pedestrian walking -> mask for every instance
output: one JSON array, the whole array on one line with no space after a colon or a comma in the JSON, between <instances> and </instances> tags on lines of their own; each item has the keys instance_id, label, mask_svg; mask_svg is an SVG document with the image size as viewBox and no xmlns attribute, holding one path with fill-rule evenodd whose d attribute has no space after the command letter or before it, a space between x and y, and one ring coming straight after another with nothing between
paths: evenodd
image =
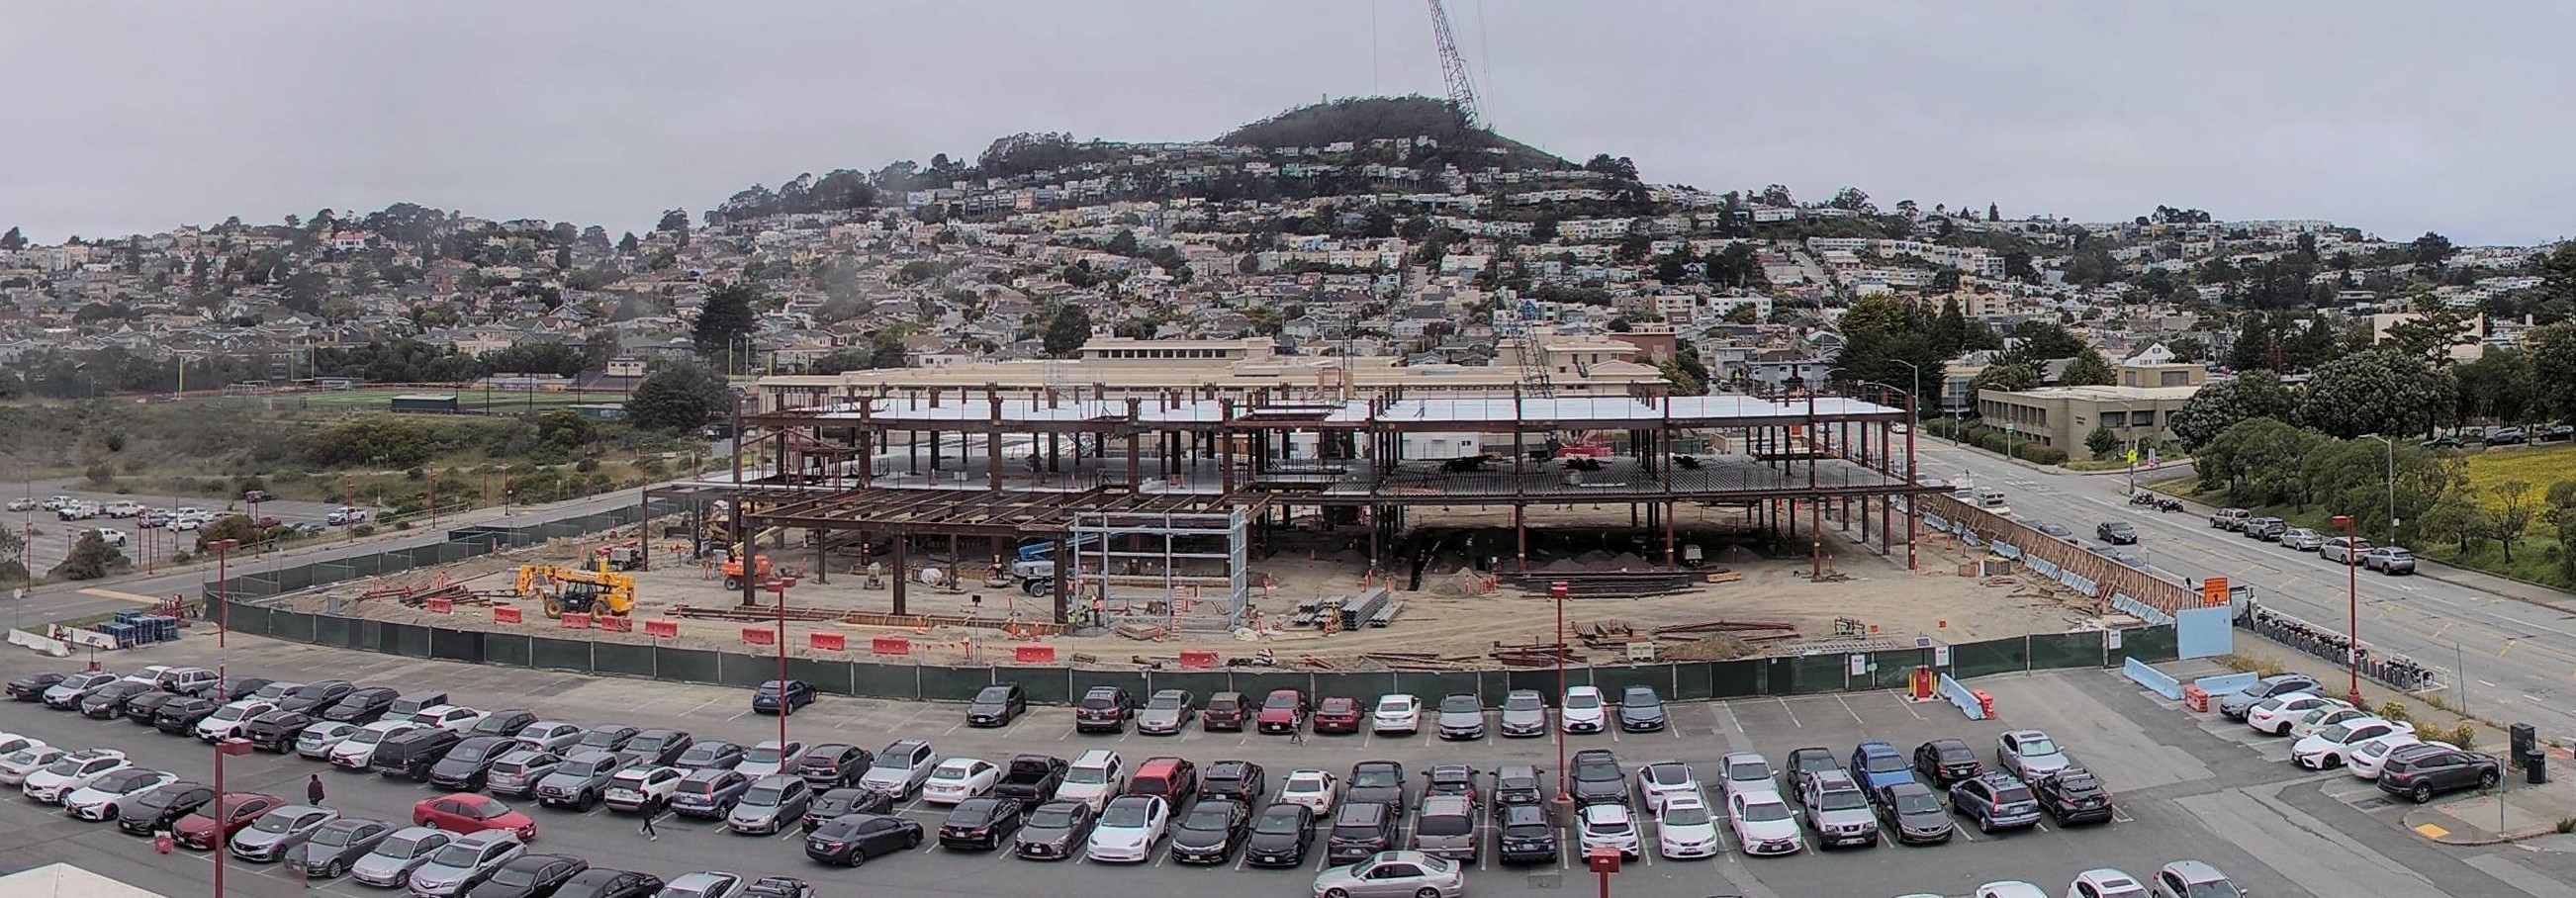
<instances>
[{"instance_id":1,"label":"pedestrian walking","mask_svg":"<svg viewBox=\"0 0 2576 898\"><path fill-rule=\"evenodd\" d=\"M324 802L325 796L325 787L319 775L314 773L308 781L308 804L318 806Z\"/></svg>"},{"instance_id":2,"label":"pedestrian walking","mask_svg":"<svg viewBox=\"0 0 2576 898\"><path fill-rule=\"evenodd\" d=\"M1292 723L1289 733L1291 745L1301 745L1305 743L1305 732L1303 726Z\"/></svg>"},{"instance_id":3,"label":"pedestrian walking","mask_svg":"<svg viewBox=\"0 0 2576 898\"><path fill-rule=\"evenodd\" d=\"M654 825L661 808L657 802L648 801L643 810L642 821L639 830L639 834L653 841L658 841L658 833Z\"/></svg>"}]
</instances>

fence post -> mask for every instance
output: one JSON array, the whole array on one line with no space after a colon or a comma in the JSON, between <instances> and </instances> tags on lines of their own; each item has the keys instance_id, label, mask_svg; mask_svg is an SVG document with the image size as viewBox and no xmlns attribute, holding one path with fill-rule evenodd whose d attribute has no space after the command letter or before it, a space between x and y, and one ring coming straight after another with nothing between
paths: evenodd
<instances>
[{"instance_id":1,"label":"fence post","mask_svg":"<svg viewBox=\"0 0 2576 898\"><path fill-rule=\"evenodd\" d=\"M2030 634L2025 634L2022 638L2024 642L2024 672L2029 672L2035 669L2033 665L2033 650Z\"/></svg>"}]
</instances>

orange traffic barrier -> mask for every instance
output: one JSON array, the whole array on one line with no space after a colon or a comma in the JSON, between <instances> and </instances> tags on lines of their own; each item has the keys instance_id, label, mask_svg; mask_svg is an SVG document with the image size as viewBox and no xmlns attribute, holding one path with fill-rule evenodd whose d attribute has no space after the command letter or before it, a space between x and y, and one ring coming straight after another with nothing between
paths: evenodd
<instances>
[{"instance_id":1,"label":"orange traffic barrier","mask_svg":"<svg viewBox=\"0 0 2576 898\"><path fill-rule=\"evenodd\" d=\"M448 614L452 612L452 600L441 598L427 600L423 605L428 612L440 614Z\"/></svg>"},{"instance_id":2,"label":"orange traffic barrier","mask_svg":"<svg viewBox=\"0 0 2576 898\"><path fill-rule=\"evenodd\" d=\"M814 632L809 634L809 647L820 650L840 651L845 649L846 642L845 634L835 633Z\"/></svg>"},{"instance_id":3,"label":"orange traffic barrier","mask_svg":"<svg viewBox=\"0 0 2576 898\"><path fill-rule=\"evenodd\" d=\"M872 639L871 652L878 655L910 655L910 640L902 637L879 636Z\"/></svg>"},{"instance_id":4,"label":"orange traffic barrier","mask_svg":"<svg viewBox=\"0 0 2576 898\"><path fill-rule=\"evenodd\" d=\"M755 645L770 645L775 643L776 633L772 629L764 627L746 627L741 630L743 641Z\"/></svg>"},{"instance_id":5,"label":"orange traffic barrier","mask_svg":"<svg viewBox=\"0 0 2576 898\"><path fill-rule=\"evenodd\" d=\"M594 617L593 622L598 629L617 632L632 632L632 620L628 617L613 615Z\"/></svg>"},{"instance_id":6,"label":"orange traffic barrier","mask_svg":"<svg viewBox=\"0 0 2576 898\"><path fill-rule=\"evenodd\" d=\"M1973 694L1978 703L1984 719L1991 720L1995 718L1994 701L1990 693L1984 690L1973 690Z\"/></svg>"},{"instance_id":7,"label":"orange traffic barrier","mask_svg":"<svg viewBox=\"0 0 2576 898\"><path fill-rule=\"evenodd\" d=\"M1217 667L1218 653L1212 650L1186 650L1179 653L1179 665L1186 669L1207 669Z\"/></svg>"},{"instance_id":8,"label":"orange traffic barrier","mask_svg":"<svg viewBox=\"0 0 2576 898\"><path fill-rule=\"evenodd\" d=\"M2207 712L2209 702L2209 692L2194 685L2184 687L2183 694L2187 707L2191 710L2197 712Z\"/></svg>"},{"instance_id":9,"label":"orange traffic barrier","mask_svg":"<svg viewBox=\"0 0 2576 898\"><path fill-rule=\"evenodd\" d=\"M592 616L586 613L564 613L559 617L560 627L574 629L589 629L592 625Z\"/></svg>"},{"instance_id":10,"label":"orange traffic barrier","mask_svg":"<svg viewBox=\"0 0 2576 898\"><path fill-rule=\"evenodd\" d=\"M1014 662L1026 664L1044 664L1053 663L1056 659L1056 648L1051 645L1019 645L1014 647Z\"/></svg>"},{"instance_id":11,"label":"orange traffic barrier","mask_svg":"<svg viewBox=\"0 0 2576 898\"><path fill-rule=\"evenodd\" d=\"M677 621L656 619L645 621L645 631L649 636L660 637L677 637Z\"/></svg>"},{"instance_id":12,"label":"orange traffic barrier","mask_svg":"<svg viewBox=\"0 0 2576 898\"><path fill-rule=\"evenodd\" d=\"M492 609L494 623L522 623L522 613L520 608L497 606Z\"/></svg>"}]
</instances>

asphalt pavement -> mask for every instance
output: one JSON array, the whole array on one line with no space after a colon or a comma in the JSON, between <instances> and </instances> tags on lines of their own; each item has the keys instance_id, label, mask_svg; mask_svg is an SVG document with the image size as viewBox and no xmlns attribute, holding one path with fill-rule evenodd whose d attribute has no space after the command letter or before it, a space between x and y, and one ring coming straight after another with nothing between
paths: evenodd
<instances>
[{"instance_id":1,"label":"asphalt pavement","mask_svg":"<svg viewBox=\"0 0 2576 898\"><path fill-rule=\"evenodd\" d=\"M2002 489L2019 520L2055 522L2074 530L2087 546L2103 545L2092 537L2096 524L2117 519L2134 524L2140 543L2120 550L2143 556L2151 570L2179 580L2226 576L2231 586L2250 586L2260 604L2341 633L2357 607L2361 641L2378 652L2402 654L2440 672L2446 700L2465 703L2472 713L2502 721L2534 723L2545 737L2576 737L2576 643L2576 595L2561 605L2519 599L2462 583L2482 578L2426 561L2419 562L2430 575L2390 576L2324 561L2312 552L2300 552L2210 527L2205 507L2189 503L2185 512L2162 513L2126 503L2126 474L2081 475L2020 465L1989 453L1926 440L1919 447L1924 475L1954 479L1965 472L1980 486ZM2365 694L2386 689L2364 679ZM2168 472L2141 472L2144 477L2174 476Z\"/></svg>"},{"instance_id":2,"label":"asphalt pavement","mask_svg":"<svg viewBox=\"0 0 2576 898\"><path fill-rule=\"evenodd\" d=\"M154 558L168 558L177 547L193 547L196 534L164 528L144 529L132 518L95 517L73 521L61 520L56 513L37 507L6 514L21 533L34 533L29 545L33 568L39 575L57 565L68 553L80 530L100 528L122 531L128 537L123 552L140 560L148 549ZM250 506L239 501L239 495L185 497L166 495L126 494L89 489L86 480L66 479L9 485L6 500L24 499L39 503L51 496L63 496L104 506L129 501L154 510L188 508L249 513ZM259 517L275 517L287 524L324 523L337 503L274 501L258 505Z\"/></svg>"}]
</instances>

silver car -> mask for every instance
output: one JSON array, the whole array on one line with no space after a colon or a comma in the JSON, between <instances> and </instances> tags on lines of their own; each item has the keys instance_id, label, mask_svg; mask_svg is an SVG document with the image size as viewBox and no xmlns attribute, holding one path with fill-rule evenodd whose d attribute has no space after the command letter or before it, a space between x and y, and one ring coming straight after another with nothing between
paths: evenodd
<instances>
[{"instance_id":1,"label":"silver car","mask_svg":"<svg viewBox=\"0 0 2576 898\"><path fill-rule=\"evenodd\" d=\"M1352 865L1325 869L1316 875L1312 893L1320 898L1418 898L1429 894L1442 898L1460 898L1464 893L1463 874L1457 862L1416 851L1384 851Z\"/></svg>"},{"instance_id":2,"label":"silver car","mask_svg":"<svg viewBox=\"0 0 2576 898\"><path fill-rule=\"evenodd\" d=\"M2316 530L2301 527L2286 530L2278 541L2283 547L2300 551L2317 551L2328 538Z\"/></svg>"},{"instance_id":3,"label":"silver car","mask_svg":"<svg viewBox=\"0 0 2576 898\"><path fill-rule=\"evenodd\" d=\"M502 865L524 853L525 845L513 832L490 830L463 836L439 849L429 860L411 873L407 883L409 891L420 898L450 898L461 895L488 877Z\"/></svg>"},{"instance_id":4,"label":"silver car","mask_svg":"<svg viewBox=\"0 0 2576 898\"><path fill-rule=\"evenodd\" d=\"M1194 696L1186 690L1165 689L1154 692L1136 716L1135 725L1139 734L1172 735L1180 733L1194 715Z\"/></svg>"},{"instance_id":5,"label":"silver car","mask_svg":"<svg viewBox=\"0 0 2576 898\"><path fill-rule=\"evenodd\" d=\"M340 816L339 811L308 805L290 805L271 811L229 839L229 849L235 857L254 862L271 862L283 859L287 852L306 841L314 832Z\"/></svg>"},{"instance_id":6,"label":"silver car","mask_svg":"<svg viewBox=\"0 0 2576 898\"><path fill-rule=\"evenodd\" d=\"M725 818L726 827L736 833L771 834L779 832L787 822L800 822L812 798L811 790L802 778L794 774L776 774L762 778L743 792Z\"/></svg>"},{"instance_id":7,"label":"silver car","mask_svg":"<svg viewBox=\"0 0 2576 898\"><path fill-rule=\"evenodd\" d=\"M332 821L315 830L307 840L288 855L288 862L308 879L338 878L348 872L354 864L374 850L396 831L392 825L383 821L343 817Z\"/></svg>"},{"instance_id":8,"label":"silver car","mask_svg":"<svg viewBox=\"0 0 2576 898\"><path fill-rule=\"evenodd\" d=\"M360 730L360 725L346 722L334 721L316 722L297 735L294 751L300 756L309 760L325 760L332 749Z\"/></svg>"},{"instance_id":9,"label":"silver car","mask_svg":"<svg viewBox=\"0 0 2576 898\"><path fill-rule=\"evenodd\" d=\"M1433 795L1421 799L1415 818L1413 849L1440 857L1475 862L1480 856L1480 840L1475 803L1463 795Z\"/></svg>"},{"instance_id":10,"label":"silver car","mask_svg":"<svg viewBox=\"0 0 2576 898\"><path fill-rule=\"evenodd\" d=\"M2037 730L2016 730L2001 734L1998 738L1997 756L1999 769L2012 774L2026 783L2032 782L2070 766L2072 762L2047 733Z\"/></svg>"},{"instance_id":11,"label":"silver car","mask_svg":"<svg viewBox=\"0 0 2576 898\"><path fill-rule=\"evenodd\" d=\"M1826 770L1811 777L1801 798L1801 812L1809 829L1816 834L1818 845L1825 848L1847 845L1874 846L1879 840L1878 821L1865 794L1847 773Z\"/></svg>"},{"instance_id":12,"label":"silver car","mask_svg":"<svg viewBox=\"0 0 2576 898\"><path fill-rule=\"evenodd\" d=\"M453 841L455 836L430 827L412 826L394 831L350 866L349 874L353 880L372 886L390 888L404 886L412 872L427 863L433 855Z\"/></svg>"},{"instance_id":13,"label":"silver car","mask_svg":"<svg viewBox=\"0 0 2576 898\"><path fill-rule=\"evenodd\" d=\"M562 766L562 758L551 752L523 747L508 751L493 763L486 776L486 790L494 795L520 798L526 798L535 794L538 784Z\"/></svg>"},{"instance_id":14,"label":"silver car","mask_svg":"<svg viewBox=\"0 0 2576 898\"><path fill-rule=\"evenodd\" d=\"M1545 735L1548 727L1547 710L1543 694L1535 690L1514 690L1507 694L1502 704L1498 726L1500 734L1505 737L1533 737Z\"/></svg>"}]
</instances>

